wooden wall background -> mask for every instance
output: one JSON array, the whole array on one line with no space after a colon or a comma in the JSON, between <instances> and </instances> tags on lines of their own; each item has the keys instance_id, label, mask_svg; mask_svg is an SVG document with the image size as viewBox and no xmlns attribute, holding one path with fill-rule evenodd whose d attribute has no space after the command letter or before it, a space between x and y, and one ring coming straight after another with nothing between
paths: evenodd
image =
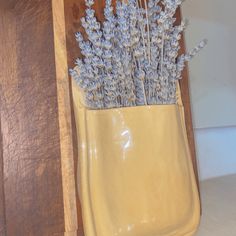
<instances>
[{"instance_id":1,"label":"wooden wall background","mask_svg":"<svg viewBox=\"0 0 236 236\"><path fill-rule=\"evenodd\" d=\"M14 8L1 9L0 19L1 41L0 45L1 59L0 77L1 85L0 89L1 103L2 145L3 149L5 210L5 227L7 236L48 236L64 234L64 221L60 149L56 82L55 73L52 11L51 0L38 1L25 0L16 2Z\"/></svg>"},{"instance_id":2,"label":"wooden wall background","mask_svg":"<svg viewBox=\"0 0 236 236\"><path fill-rule=\"evenodd\" d=\"M4 184L3 177L4 179L3 166L3 158L2 141L1 123L0 121L0 235L6 235L6 231L5 227L6 225L5 218L6 220L5 213L5 205L4 188Z\"/></svg>"},{"instance_id":3,"label":"wooden wall background","mask_svg":"<svg viewBox=\"0 0 236 236\"><path fill-rule=\"evenodd\" d=\"M83 0L0 0L0 122L0 232L0 236L83 236L82 218L79 200L76 195L76 175L77 153L75 127L71 102L70 80L68 76L68 68L73 67L75 58L80 54L73 34L81 29L79 18L84 14L85 5ZM188 85L188 75L186 69L181 84L181 89L186 112L186 121L193 162L197 177L197 170ZM96 8L98 19L103 20L104 0L96 0ZM180 11L177 16L180 20Z\"/></svg>"}]
</instances>

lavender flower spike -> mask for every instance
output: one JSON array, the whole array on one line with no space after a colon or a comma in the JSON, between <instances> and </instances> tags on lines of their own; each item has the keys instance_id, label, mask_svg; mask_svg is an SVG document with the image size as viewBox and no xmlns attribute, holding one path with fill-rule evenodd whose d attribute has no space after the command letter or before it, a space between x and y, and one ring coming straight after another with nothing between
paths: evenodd
<instances>
[{"instance_id":1,"label":"lavender flower spike","mask_svg":"<svg viewBox=\"0 0 236 236\"><path fill-rule=\"evenodd\" d=\"M85 105L91 109L103 109L119 107L165 104L172 104L176 103L176 81L180 79L186 62L191 60L206 44L206 40L201 41L194 49L187 53L179 56L181 34L185 29L187 25L187 21L183 20L180 25L176 25L174 15L178 7L182 4L183 0L148 0L150 1L132 0L127 1L119 0L116 1L116 15L113 11L112 0L106 0L106 4L104 10L104 15L105 21L101 24L97 19L93 8L94 0L85 0L86 8L85 17L81 18L82 25L88 37L83 37L80 32L76 33L76 39L82 54L82 58L76 60L76 67L70 71L71 75L75 80L83 92Z\"/></svg>"}]
</instances>

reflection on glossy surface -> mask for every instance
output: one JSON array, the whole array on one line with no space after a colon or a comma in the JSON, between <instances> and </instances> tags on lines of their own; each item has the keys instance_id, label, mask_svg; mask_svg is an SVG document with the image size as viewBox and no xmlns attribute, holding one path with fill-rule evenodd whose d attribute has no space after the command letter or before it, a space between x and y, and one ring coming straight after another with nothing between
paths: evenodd
<instances>
[{"instance_id":1,"label":"reflection on glossy surface","mask_svg":"<svg viewBox=\"0 0 236 236\"><path fill-rule=\"evenodd\" d=\"M192 236L198 225L199 219L199 200L188 147L184 123L183 110L179 105L169 105L138 107L106 110L85 110L82 105L78 104L80 94L75 84L73 90L75 112L79 147L79 174L78 179L84 226L86 236Z\"/></svg>"}]
</instances>

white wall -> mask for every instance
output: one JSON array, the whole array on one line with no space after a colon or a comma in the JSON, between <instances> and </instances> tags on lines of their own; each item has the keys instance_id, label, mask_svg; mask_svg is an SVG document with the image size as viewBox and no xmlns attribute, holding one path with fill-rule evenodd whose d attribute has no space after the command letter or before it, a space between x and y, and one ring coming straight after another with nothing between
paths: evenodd
<instances>
[{"instance_id":1,"label":"white wall","mask_svg":"<svg viewBox=\"0 0 236 236\"><path fill-rule=\"evenodd\" d=\"M186 0L183 4L183 15L190 20L190 24L185 33L187 49L190 50L199 41L203 38L207 38L209 41L207 47L190 62L191 89L193 105L193 111L195 114L195 127L200 128L231 126L236 125L236 17L235 13L236 5L236 0Z\"/></svg>"},{"instance_id":2,"label":"white wall","mask_svg":"<svg viewBox=\"0 0 236 236\"><path fill-rule=\"evenodd\" d=\"M195 134L197 154L199 164L200 180L236 173L236 16L235 12L236 0L187 0L183 5L183 15L190 20L190 25L186 33L187 48L189 49L195 45L201 38L208 38L209 42L207 48L198 55L190 64L190 86Z\"/></svg>"},{"instance_id":3,"label":"white wall","mask_svg":"<svg viewBox=\"0 0 236 236\"><path fill-rule=\"evenodd\" d=\"M199 169L200 179L202 180L215 177L220 176L231 174L236 174L236 127L229 127L227 128L221 128L199 129L195 130L195 136L197 153Z\"/></svg>"}]
</instances>

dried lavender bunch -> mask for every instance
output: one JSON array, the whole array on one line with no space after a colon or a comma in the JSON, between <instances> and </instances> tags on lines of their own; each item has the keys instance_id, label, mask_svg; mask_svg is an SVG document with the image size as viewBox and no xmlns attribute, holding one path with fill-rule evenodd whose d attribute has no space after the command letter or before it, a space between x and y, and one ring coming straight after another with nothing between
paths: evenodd
<instances>
[{"instance_id":1,"label":"dried lavender bunch","mask_svg":"<svg viewBox=\"0 0 236 236\"><path fill-rule=\"evenodd\" d=\"M180 42L182 32L186 29L187 24L186 20L182 21L180 25L175 26L175 20L174 16L178 7L182 4L183 0L145 0L143 5L141 0L116 1L116 12L115 14L110 0L106 0L106 5L104 9L105 20L102 25L95 17L95 12L92 8L95 0L86 0L86 16L81 19L82 24L88 37L88 41L84 39L80 32L75 35L84 58L76 59L76 67L70 71L72 76L77 82L84 94L84 102L87 107L93 109L98 109L146 105L165 104L172 104L176 103L176 83L181 77L182 72L187 61L189 61L206 45L206 40L201 41L193 50L186 54L179 56Z\"/></svg>"}]
</instances>

